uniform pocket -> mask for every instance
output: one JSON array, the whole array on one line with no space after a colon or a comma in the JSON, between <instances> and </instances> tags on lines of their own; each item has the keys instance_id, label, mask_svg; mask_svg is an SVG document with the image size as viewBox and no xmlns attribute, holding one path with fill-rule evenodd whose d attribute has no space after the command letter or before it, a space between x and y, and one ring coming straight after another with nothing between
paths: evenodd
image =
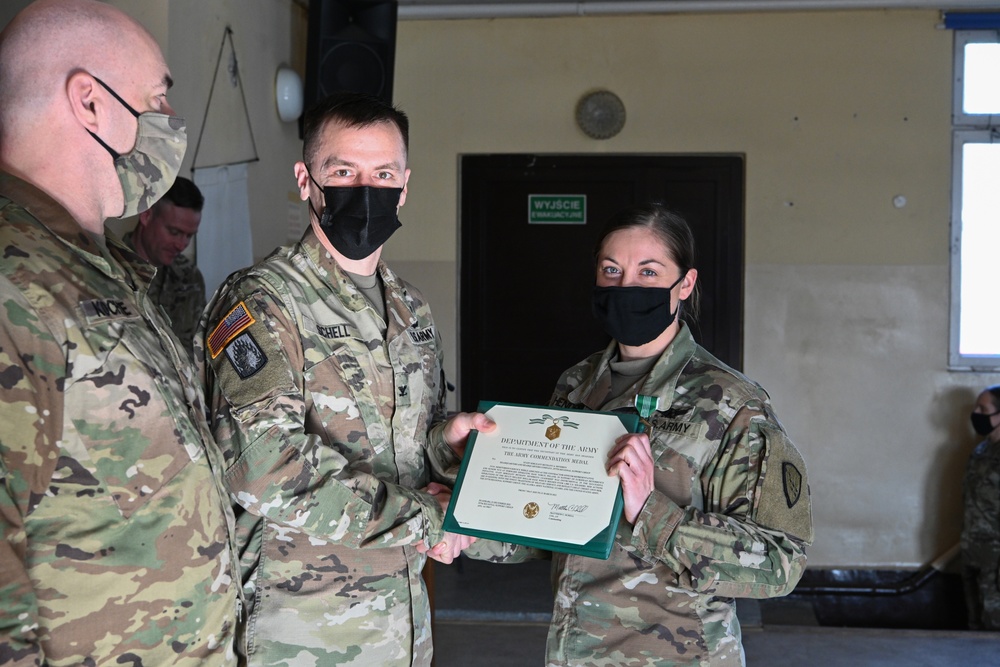
<instances>
[{"instance_id":1,"label":"uniform pocket","mask_svg":"<svg viewBox=\"0 0 1000 667\"><path fill-rule=\"evenodd\" d=\"M173 387L157 366L158 361L173 369L165 355L142 360L126 346L125 339L133 327L153 342L157 336L140 318L113 320L71 331L68 358L69 376L65 387L66 423L64 446L71 456L61 467L69 469L69 474L55 477L52 484L60 486L59 492L97 497L106 496L116 504L123 517L128 518L173 479L182 468L202 454L201 442L185 442L184 432L191 433L192 429L178 427L164 394L171 391L179 395L174 398L183 404L180 386L175 379Z\"/></svg>"}]
</instances>

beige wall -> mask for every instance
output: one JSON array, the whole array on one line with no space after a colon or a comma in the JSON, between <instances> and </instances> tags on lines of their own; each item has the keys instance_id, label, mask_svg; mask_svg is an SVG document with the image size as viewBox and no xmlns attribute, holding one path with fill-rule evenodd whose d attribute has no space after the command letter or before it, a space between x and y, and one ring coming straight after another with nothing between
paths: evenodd
<instances>
[{"instance_id":1,"label":"beige wall","mask_svg":"<svg viewBox=\"0 0 1000 667\"><path fill-rule=\"evenodd\" d=\"M917 566L943 551L958 538L961 470L974 440L965 417L977 390L996 377L947 372L950 163L951 33L937 28L937 11L822 12L400 22L397 43L394 99L412 118L410 194L401 215L404 226L389 243L385 256L430 297L447 343L447 371L455 379L458 155L487 152L737 152L746 155L745 371L768 389L785 424L807 459L818 527L811 566ZM255 255L260 256L286 240L289 203L295 201L291 167L300 152L296 128L277 121L272 87L275 70L283 62L304 70L304 16L291 0L254 0L252 13L243 0L114 0L160 38L177 81L171 102L188 117L192 140L197 134L224 25L232 25L260 159L250 170ZM623 99L629 116L623 133L607 142L589 140L573 125L573 107L583 92L607 86ZM906 196L906 207L894 208L895 195Z\"/></svg>"},{"instance_id":2,"label":"beige wall","mask_svg":"<svg viewBox=\"0 0 1000 667\"><path fill-rule=\"evenodd\" d=\"M408 277L425 288L439 313L455 304L458 155L489 152L720 152L746 155L746 211L745 370L769 390L780 415L808 461L818 535L809 560L812 566L917 566L948 548L958 538L961 470L974 439L965 418L977 390L992 378L947 372L950 163L951 33L937 28L937 11L859 11L750 14L402 22L397 41L395 100L412 116L411 183L401 229L388 247L387 257L407 262ZM628 119L622 134L606 142L589 140L574 126L573 109L581 94L601 86L615 91L626 104ZM892 205L896 194L907 197L903 209Z\"/></svg>"}]
</instances>

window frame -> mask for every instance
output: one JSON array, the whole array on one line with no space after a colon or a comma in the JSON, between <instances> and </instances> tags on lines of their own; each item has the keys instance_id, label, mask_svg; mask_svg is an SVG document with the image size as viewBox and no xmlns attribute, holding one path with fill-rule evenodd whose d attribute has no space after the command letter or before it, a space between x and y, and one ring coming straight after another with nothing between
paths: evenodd
<instances>
[{"instance_id":1,"label":"window frame","mask_svg":"<svg viewBox=\"0 0 1000 667\"><path fill-rule=\"evenodd\" d=\"M990 372L1000 370L1000 353L993 355L961 354L960 349L961 323L962 250L963 168L963 152L966 145L976 143L1000 143L1000 113L988 114L969 114L964 111L964 82L965 48L969 43L1000 43L1000 30L956 30L954 34L954 72L952 127L952 187L950 253L950 320L949 369L959 371Z\"/></svg>"}]
</instances>

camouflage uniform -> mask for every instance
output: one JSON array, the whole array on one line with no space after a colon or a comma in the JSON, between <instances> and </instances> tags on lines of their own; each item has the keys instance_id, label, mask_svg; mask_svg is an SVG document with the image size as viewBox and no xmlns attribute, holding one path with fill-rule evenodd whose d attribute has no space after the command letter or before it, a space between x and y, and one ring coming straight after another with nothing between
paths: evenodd
<instances>
[{"instance_id":1,"label":"camouflage uniform","mask_svg":"<svg viewBox=\"0 0 1000 667\"><path fill-rule=\"evenodd\" d=\"M659 397L659 409L650 416L655 488L632 526L622 517L609 560L552 553L555 603L547 644L548 666L616 666L743 665L740 627L735 612L734 597L763 598L789 594L801 576L806 562L804 547L812 541L811 510L804 463L777 420L764 390L717 360L695 342L684 325L648 375L617 399L609 400L610 362L617 357L617 343L568 370L559 380L551 404L572 408L635 413L633 405L636 394ZM534 556L533 550L509 547L489 556L489 542L466 551L482 558L514 562Z\"/></svg>"},{"instance_id":2,"label":"camouflage uniform","mask_svg":"<svg viewBox=\"0 0 1000 667\"><path fill-rule=\"evenodd\" d=\"M379 262L387 310L387 326L309 228L299 244L280 249L256 266L233 275L218 291L206 314L208 328L195 344L202 347L215 432L225 451L227 487L246 511L238 515L244 584L249 606L246 641L250 664L394 666L431 664L430 612L421 571L426 559L412 547L421 540L440 541L443 518L438 502L420 490L431 480L453 479L458 460L443 441L443 428L428 429L443 416L444 386L440 343L428 307L419 293Z\"/></svg>"},{"instance_id":3,"label":"camouflage uniform","mask_svg":"<svg viewBox=\"0 0 1000 667\"><path fill-rule=\"evenodd\" d=\"M966 584L970 628L987 630L1000 630L1000 589L998 585L998 570L1000 566L1000 444L984 440L973 452L968 462L963 485L964 495L964 522L961 540L963 559L963 573Z\"/></svg>"},{"instance_id":4,"label":"camouflage uniform","mask_svg":"<svg viewBox=\"0 0 1000 667\"><path fill-rule=\"evenodd\" d=\"M198 322L206 304L204 279L196 264L182 253L169 265L158 268L149 285L147 293L152 300L161 306L168 317L173 331L190 352L193 347L193 339L198 329ZM130 231L122 239L125 244L134 249L132 238L134 233Z\"/></svg>"},{"instance_id":5,"label":"camouflage uniform","mask_svg":"<svg viewBox=\"0 0 1000 667\"><path fill-rule=\"evenodd\" d=\"M235 665L234 641L238 612L233 514L221 480L222 460L210 442L202 393L193 366L144 292L149 267L110 234L103 240L86 233L59 204L29 184L0 173L0 302L4 311L0 337L0 525L0 664L94 665L107 664Z\"/></svg>"}]
</instances>

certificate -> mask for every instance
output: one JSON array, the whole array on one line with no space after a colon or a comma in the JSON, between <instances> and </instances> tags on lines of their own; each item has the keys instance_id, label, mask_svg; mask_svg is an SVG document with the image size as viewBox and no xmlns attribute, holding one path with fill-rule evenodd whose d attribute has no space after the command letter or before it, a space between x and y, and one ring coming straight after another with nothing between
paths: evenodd
<instances>
[{"instance_id":1,"label":"certificate","mask_svg":"<svg viewBox=\"0 0 1000 667\"><path fill-rule=\"evenodd\" d=\"M478 407L498 425L492 433L472 431L443 525L446 531L604 559L609 555L623 506L618 476L609 477L606 468L607 457L619 436L638 430L639 418L635 415L487 402Z\"/></svg>"}]
</instances>

